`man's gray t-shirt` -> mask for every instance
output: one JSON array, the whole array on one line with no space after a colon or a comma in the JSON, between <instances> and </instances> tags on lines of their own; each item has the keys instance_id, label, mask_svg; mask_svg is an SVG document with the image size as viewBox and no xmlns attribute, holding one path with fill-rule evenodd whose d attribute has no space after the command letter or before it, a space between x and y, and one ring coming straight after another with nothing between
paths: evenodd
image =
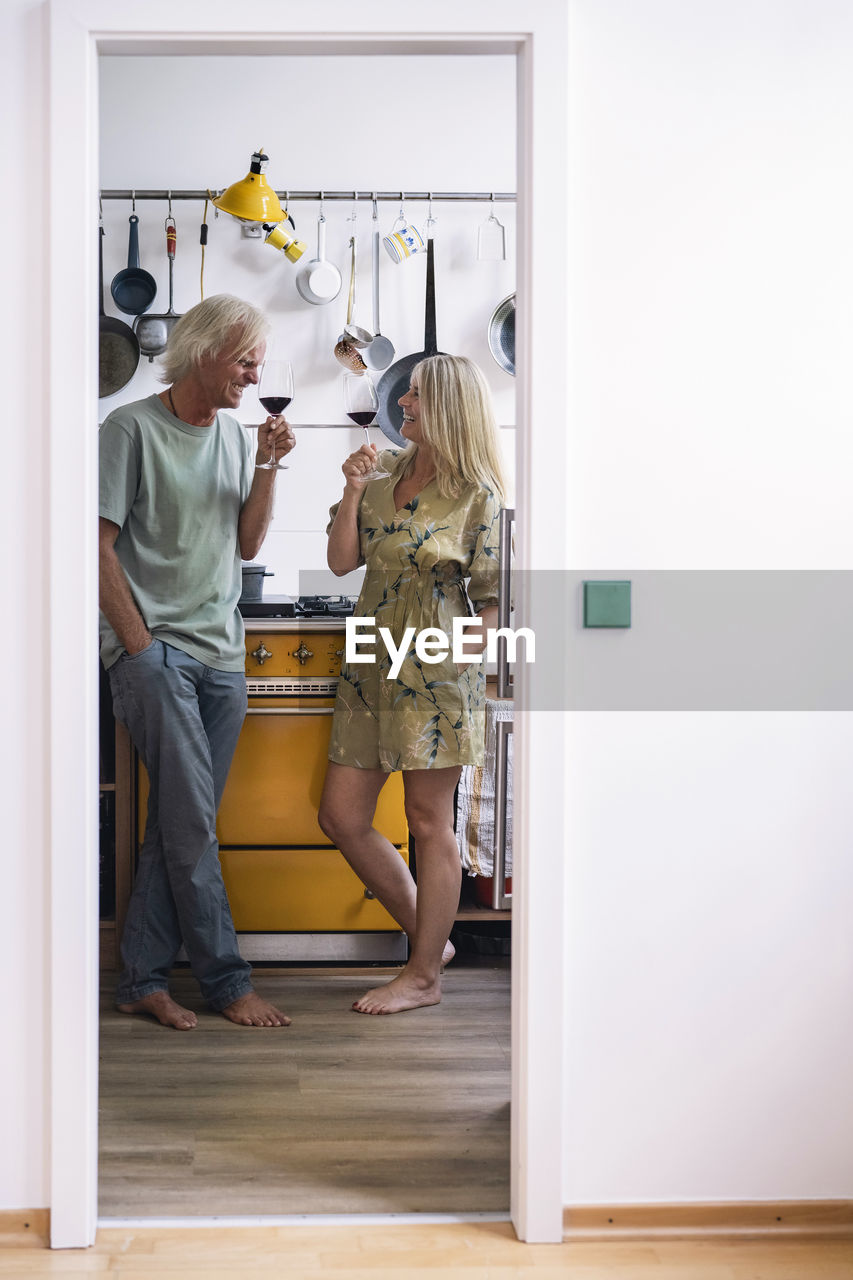
<instances>
[{"instance_id":1,"label":"man's gray t-shirt","mask_svg":"<svg viewBox=\"0 0 853 1280\"><path fill-rule=\"evenodd\" d=\"M243 429L235 419L220 412L211 427L196 427L179 421L155 395L113 410L100 429L100 516L121 527L114 547L147 628L155 636L213 668L225 671L245 670L244 627L237 605L242 588L241 559L238 540L238 517L249 492L253 474L250 445ZM101 658L108 669L125 650L102 613L100 617Z\"/></svg>"}]
</instances>

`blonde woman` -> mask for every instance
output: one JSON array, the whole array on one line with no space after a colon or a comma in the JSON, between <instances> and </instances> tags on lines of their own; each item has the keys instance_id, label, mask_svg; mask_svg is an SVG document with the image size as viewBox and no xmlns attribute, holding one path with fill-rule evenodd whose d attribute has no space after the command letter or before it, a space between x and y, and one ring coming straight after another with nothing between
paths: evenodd
<instances>
[{"instance_id":1,"label":"blonde woman","mask_svg":"<svg viewBox=\"0 0 853 1280\"><path fill-rule=\"evenodd\" d=\"M406 449L381 454L388 478L370 480L376 449L365 444L343 462L345 488L328 527L328 564L340 576L365 563L367 571L355 614L375 617L375 661L345 663L339 684L319 823L358 874L410 937L410 960L390 983L371 990L353 1004L355 1011L370 1014L394 1013L440 1002L440 965L454 954L448 939L459 901L461 867L453 826L453 796L463 765L482 762L485 684L481 660L487 630L497 622L498 521L505 490L495 421L488 388L480 369L467 358L437 354L414 366L409 390L400 398ZM417 887L400 854L373 825L376 802L390 771L402 771L407 821L416 845ZM465 641L470 660L455 662L451 651L437 663L424 662L413 646L418 632L433 628L452 641L453 619L474 614L480 619ZM414 630L401 662L392 652L400 650L407 628ZM388 628L393 644L384 646L378 628Z\"/></svg>"}]
</instances>

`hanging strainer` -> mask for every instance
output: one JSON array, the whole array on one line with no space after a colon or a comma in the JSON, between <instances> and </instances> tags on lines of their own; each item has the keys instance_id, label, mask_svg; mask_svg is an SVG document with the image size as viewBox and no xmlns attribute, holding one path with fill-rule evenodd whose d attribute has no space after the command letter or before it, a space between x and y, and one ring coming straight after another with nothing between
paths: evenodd
<instances>
[{"instance_id":1,"label":"hanging strainer","mask_svg":"<svg viewBox=\"0 0 853 1280\"><path fill-rule=\"evenodd\" d=\"M516 294L513 293L501 301L493 313L489 323L488 341L491 354L501 369L510 375L515 376L515 324Z\"/></svg>"}]
</instances>

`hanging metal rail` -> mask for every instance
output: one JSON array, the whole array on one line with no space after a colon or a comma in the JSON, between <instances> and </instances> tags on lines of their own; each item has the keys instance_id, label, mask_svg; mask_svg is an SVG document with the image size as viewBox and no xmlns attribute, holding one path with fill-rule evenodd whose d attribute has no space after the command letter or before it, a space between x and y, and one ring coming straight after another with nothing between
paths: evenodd
<instances>
[{"instance_id":1,"label":"hanging metal rail","mask_svg":"<svg viewBox=\"0 0 853 1280\"><path fill-rule=\"evenodd\" d=\"M342 201L375 200L389 202L409 201L460 202L514 202L517 195L513 192L470 192L358 191L309 191L284 190L275 192L278 197L287 201L310 201L331 200ZM105 189L99 192L101 200L204 200L211 194L208 190L142 189ZM213 195L221 194L217 190Z\"/></svg>"}]
</instances>

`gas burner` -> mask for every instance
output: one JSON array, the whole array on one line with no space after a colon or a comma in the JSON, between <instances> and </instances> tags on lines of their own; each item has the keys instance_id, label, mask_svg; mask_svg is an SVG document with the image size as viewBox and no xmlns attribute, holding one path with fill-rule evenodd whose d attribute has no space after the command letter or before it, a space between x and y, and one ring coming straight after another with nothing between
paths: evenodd
<instances>
[{"instance_id":1,"label":"gas burner","mask_svg":"<svg viewBox=\"0 0 853 1280\"><path fill-rule=\"evenodd\" d=\"M308 618L334 616L344 617L352 615L354 611L354 599L344 596L331 596L315 595L313 596L300 596L296 602L297 610L297 615Z\"/></svg>"},{"instance_id":2,"label":"gas burner","mask_svg":"<svg viewBox=\"0 0 853 1280\"><path fill-rule=\"evenodd\" d=\"M272 596L249 602L241 601L239 607L241 614L247 618L300 618L309 619L332 618L344 618L354 613L355 601L354 597L314 595L295 598L287 596Z\"/></svg>"}]
</instances>

